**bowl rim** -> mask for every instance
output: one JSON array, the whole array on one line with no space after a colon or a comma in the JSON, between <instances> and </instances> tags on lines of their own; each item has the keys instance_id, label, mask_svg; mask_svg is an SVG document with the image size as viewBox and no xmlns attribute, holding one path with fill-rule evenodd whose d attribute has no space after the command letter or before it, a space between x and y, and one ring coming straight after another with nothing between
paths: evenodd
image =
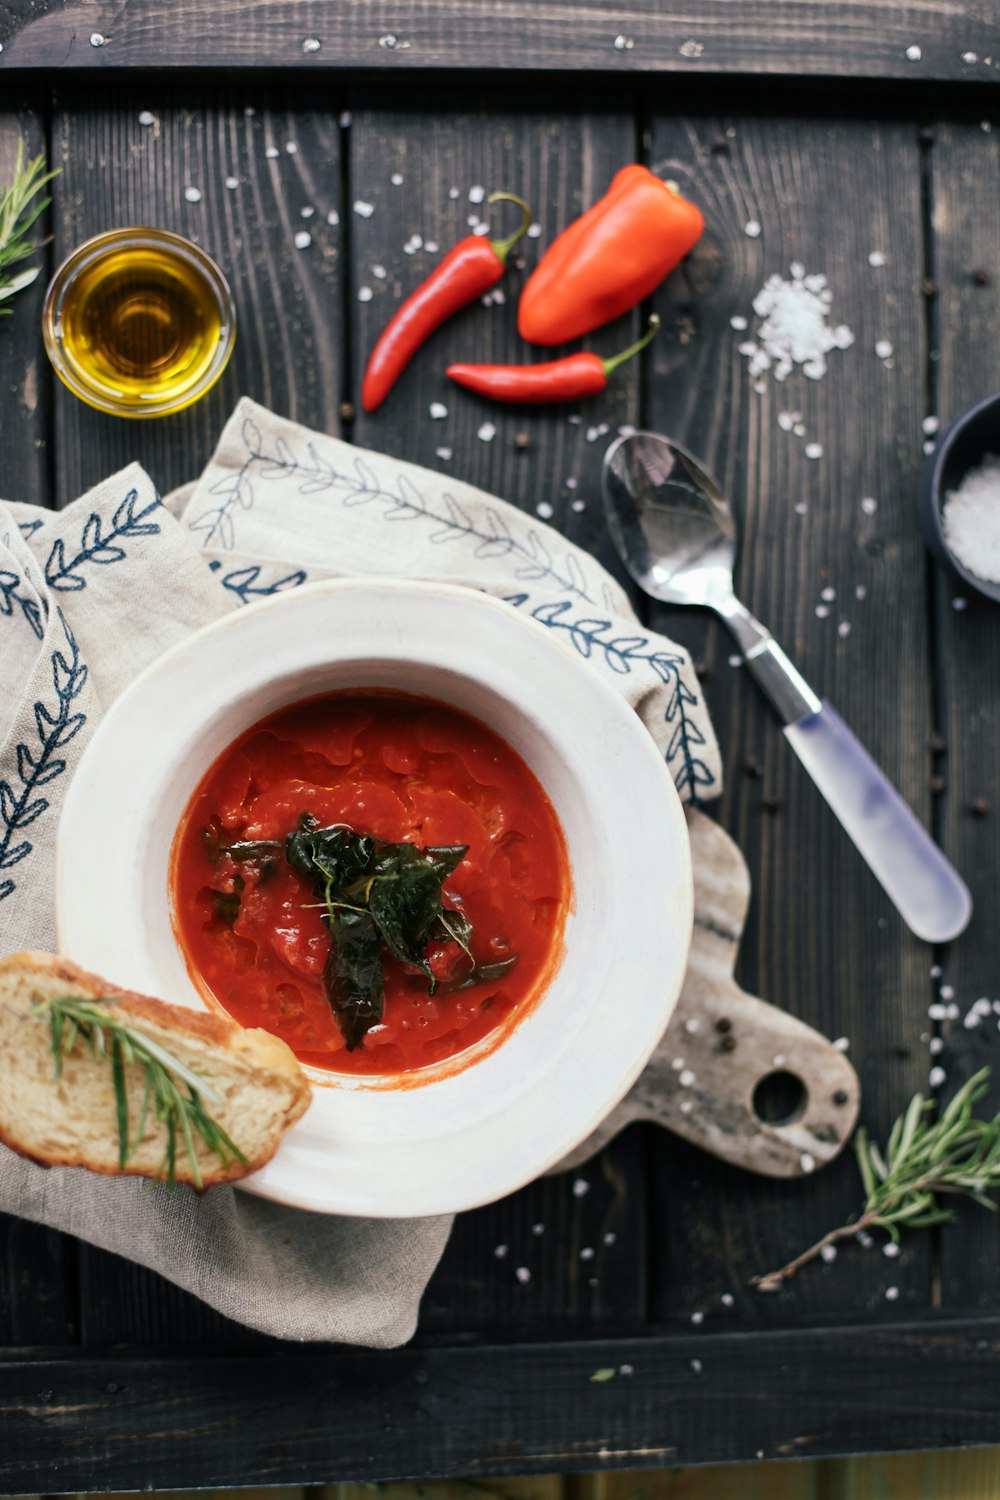
<instances>
[{"instance_id":1,"label":"bowl rim","mask_svg":"<svg viewBox=\"0 0 1000 1500\"><path fill-rule=\"evenodd\" d=\"M966 428L993 408L1000 414L1000 391L969 406L952 419L939 435L933 451L925 460L918 478L918 517L925 541L937 560L963 584L983 597L994 602L1000 602L1000 583L981 578L962 564L950 547L944 533L942 514L944 505L943 472L954 445Z\"/></svg>"},{"instance_id":2,"label":"bowl rim","mask_svg":"<svg viewBox=\"0 0 1000 1500\"><path fill-rule=\"evenodd\" d=\"M368 592L372 606L403 597L403 607L426 608L427 601L457 601L501 622L495 627L508 635L512 627L549 671L565 672L586 690L585 708L551 710L562 734L567 714L577 730L593 724L602 702L634 761L628 786L614 787L608 800L634 808L633 785L656 791L658 803L634 824L640 842L651 828L660 842L646 857L666 877L660 901L640 883L638 895L630 891L628 907L654 912L663 926L643 949L638 981L628 991L628 1007L632 1007L627 1067L618 1053L613 1078L601 1078L605 1047L595 1051L593 1030L600 1010L624 1005L618 985L593 991L582 1022L572 1027L571 1046L579 1046L579 1057L557 1058L565 1086L576 1084L569 1110L549 1111L536 1077L524 1091L526 1117L530 1117L529 1099L550 1140L533 1140L501 1171L491 1159L471 1187L468 1172L464 1183L441 1183L439 1172L432 1186L409 1187L395 1200L358 1201L329 1183L310 1180L301 1165L291 1162L292 1143L317 1111L315 1105L285 1139L271 1163L237 1185L249 1192L295 1207L369 1217L413 1217L467 1209L496 1200L550 1170L588 1136L626 1094L647 1063L673 1014L685 975L693 923L693 880L685 814L670 773L652 738L625 697L538 622L522 615L505 601L461 585L372 577L323 580L231 612L190 635L153 661L121 695L94 731L69 789L59 826L56 856L57 929L60 952L71 946L76 960L95 972L107 972L108 937L103 942L90 906L71 903L79 885L68 876L72 838L98 817L101 777L118 792L107 749L114 744L121 721L135 709L148 715L150 694L173 678L182 683L185 657L205 669L205 642L229 642L234 631L258 632L273 631L274 610L283 611L289 621L312 600ZM494 1059L515 1055L509 1038L486 1057L457 1074L458 1079L476 1074L481 1089L494 1079ZM450 1079L418 1089L385 1091L388 1098L434 1094L450 1087ZM577 767L588 767L584 748L567 748L553 736L549 743L562 757L575 754ZM366 657L365 640L357 635L338 660L349 661ZM337 1097L342 1102L350 1089L316 1089L315 1100ZM150 989L120 971L107 976L126 987ZM351 1144L344 1134L332 1141L320 1136L329 1154ZM545 1008L545 995L513 1035L514 1039ZM179 730L172 741L165 735L162 754L166 757L180 745ZM144 934L135 941L147 944L142 961L149 966L150 940ZM518 691L541 694L541 687L523 687L518 676ZM476 664L488 673L492 657ZM640 1004L631 993L644 984ZM580 893L579 871L573 869L574 885ZM194 773L193 789L208 761ZM514 709L526 715L527 710L513 698ZM412 644L400 644L401 661ZM381 617L370 626L373 633L381 628ZM534 1071L552 1066L543 1058ZM206 1003L193 991L198 1007ZM452 1096L439 1094L442 1105ZM551 988L561 982L557 971Z\"/></svg>"}]
</instances>

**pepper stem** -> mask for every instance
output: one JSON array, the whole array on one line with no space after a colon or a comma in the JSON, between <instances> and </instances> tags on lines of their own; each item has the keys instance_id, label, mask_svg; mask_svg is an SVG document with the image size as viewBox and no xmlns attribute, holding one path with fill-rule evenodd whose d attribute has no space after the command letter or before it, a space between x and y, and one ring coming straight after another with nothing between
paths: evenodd
<instances>
[{"instance_id":1,"label":"pepper stem","mask_svg":"<svg viewBox=\"0 0 1000 1500\"><path fill-rule=\"evenodd\" d=\"M638 353L650 343L657 333L661 325L661 321L658 315L654 313L650 318L648 329L640 339L617 355L602 361L605 375L609 376L615 369Z\"/></svg>"},{"instance_id":2,"label":"pepper stem","mask_svg":"<svg viewBox=\"0 0 1000 1500\"><path fill-rule=\"evenodd\" d=\"M509 201L518 205L522 211L522 223L512 235L502 239L490 239L490 244L501 263L505 265L507 256L525 235L532 221L532 211L526 202L518 196L507 192L498 191L490 194L486 202L491 204L498 201Z\"/></svg>"}]
</instances>

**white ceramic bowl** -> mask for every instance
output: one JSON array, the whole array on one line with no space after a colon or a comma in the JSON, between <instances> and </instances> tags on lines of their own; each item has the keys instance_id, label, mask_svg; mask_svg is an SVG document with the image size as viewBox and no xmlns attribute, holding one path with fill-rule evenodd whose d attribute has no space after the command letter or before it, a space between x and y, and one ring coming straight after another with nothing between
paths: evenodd
<instances>
[{"instance_id":1,"label":"white ceramic bowl","mask_svg":"<svg viewBox=\"0 0 1000 1500\"><path fill-rule=\"evenodd\" d=\"M245 607L193 635L153 663L114 704L87 748L67 796L59 832L56 891L59 944L64 954L118 984L198 1009L205 1008L173 936L168 904L168 858L175 830L194 788L219 754L250 725L289 704L327 691L386 687L445 701L485 722L513 745L544 785L566 836L574 887L561 964L538 1004L499 1047L462 1070L419 1087L391 1088L353 1079L314 1088L314 1103L267 1166L243 1183L250 1192L315 1211L384 1217L417 1216L470 1208L509 1193L555 1164L590 1133L632 1085L665 1029L680 991L690 941L693 901L689 848L683 810L664 762L636 715L610 685L544 628L491 597L458 587L387 580L334 580ZM101 877L94 879L94 850L101 850Z\"/></svg>"}]
</instances>

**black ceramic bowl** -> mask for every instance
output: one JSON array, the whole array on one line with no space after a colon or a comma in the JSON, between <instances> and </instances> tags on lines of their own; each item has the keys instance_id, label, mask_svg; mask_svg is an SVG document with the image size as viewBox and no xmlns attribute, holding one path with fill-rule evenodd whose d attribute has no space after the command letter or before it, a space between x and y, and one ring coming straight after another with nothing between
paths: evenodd
<instances>
[{"instance_id":1,"label":"black ceramic bowl","mask_svg":"<svg viewBox=\"0 0 1000 1500\"><path fill-rule=\"evenodd\" d=\"M978 577L959 562L949 548L943 532L942 513L948 494L959 487L966 473L980 465L987 454L1000 454L1000 393L966 410L945 429L923 466L919 477L917 496L919 524L927 545L936 558L967 587L996 602L1000 602L1000 584Z\"/></svg>"}]
</instances>

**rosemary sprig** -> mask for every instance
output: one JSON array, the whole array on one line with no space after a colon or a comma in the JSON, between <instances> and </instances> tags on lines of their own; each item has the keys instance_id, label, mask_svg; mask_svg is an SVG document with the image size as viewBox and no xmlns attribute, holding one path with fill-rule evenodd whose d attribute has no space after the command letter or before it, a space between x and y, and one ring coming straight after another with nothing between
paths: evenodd
<instances>
[{"instance_id":1,"label":"rosemary sprig","mask_svg":"<svg viewBox=\"0 0 1000 1500\"><path fill-rule=\"evenodd\" d=\"M901 1228L925 1228L953 1221L955 1214L938 1201L941 1196L965 1197L995 1212L998 1206L990 1194L1000 1190L1000 1112L990 1119L977 1118L972 1111L988 1092L990 1069L982 1068L959 1089L938 1119L927 1118L935 1103L917 1093L894 1125L883 1153L861 1127L856 1133L853 1146L867 1200L857 1218L831 1231L781 1269L753 1279L760 1292L774 1291L829 1245L872 1228L885 1230L893 1241L899 1242Z\"/></svg>"},{"instance_id":2,"label":"rosemary sprig","mask_svg":"<svg viewBox=\"0 0 1000 1500\"><path fill-rule=\"evenodd\" d=\"M169 1192L175 1188L178 1136L188 1157L195 1187L204 1186L195 1145L196 1134L226 1167L233 1159L247 1166L247 1159L205 1107L204 1101L217 1105L223 1102L218 1093L198 1074L139 1029L105 1013L112 1001L102 1001L99 1006L77 997L37 998L31 1015L49 1018L56 1077L62 1076L64 1058L72 1052L79 1038L95 1056L110 1061L115 1095L120 1167L124 1167L142 1141L151 1106L166 1129L167 1145L155 1178L165 1182ZM126 1067L135 1063L146 1069L145 1093L135 1136L130 1140Z\"/></svg>"},{"instance_id":3,"label":"rosemary sprig","mask_svg":"<svg viewBox=\"0 0 1000 1500\"><path fill-rule=\"evenodd\" d=\"M22 139L18 144L12 184L0 192L0 303L32 283L38 277L40 268L32 267L13 274L9 268L30 255L39 247L26 236L52 199L38 197L42 190L58 173L58 169L46 172L44 154L24 163L24 143ZM13 309L0 306L0 316L9 315Z\"/></svg>"}]
</instances>

